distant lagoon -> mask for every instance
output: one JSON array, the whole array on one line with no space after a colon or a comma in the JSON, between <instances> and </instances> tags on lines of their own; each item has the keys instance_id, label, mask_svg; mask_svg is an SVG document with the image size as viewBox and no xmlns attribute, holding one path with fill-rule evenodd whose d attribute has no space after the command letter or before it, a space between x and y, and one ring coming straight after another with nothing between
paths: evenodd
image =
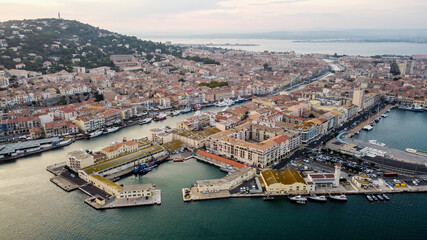
<instances>
[{"instance_id":1,"label":"distant lagoon","mask_svg":"<svg viewBox=\"0 0 427 240\"><path fill-rule=\"evenodd\" d=\"M278 52L292 51L303 54L313 53L332 54L336 53L339 54L367 56L391 54L398 55L418 55L427 54L427 43L395 42L356 42L334 41L303 41L285 40L263 39L215 39L177 38L155 38L145 37L144 40L149 40L159 42L163 42L170 41L174 44L228 44L242 44L245 46L220 46L223 48L228 48L260 52L261 51L280 51Z\"/></svg>"}]
</instances>

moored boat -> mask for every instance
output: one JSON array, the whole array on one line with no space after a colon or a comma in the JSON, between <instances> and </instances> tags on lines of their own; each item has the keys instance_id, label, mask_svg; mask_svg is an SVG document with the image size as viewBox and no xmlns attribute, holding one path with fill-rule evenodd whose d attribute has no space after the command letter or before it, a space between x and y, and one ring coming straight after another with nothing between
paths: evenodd
<instances>
[{"instance_id":1,"label":"moored boat","mask_svg":"<svg viewBox=\"0 0 427 240\"><path fill-rule=\"evenodd\" d=\"M389 200L391 199L385 194L382 194L384 199L388 201Z\"/></svg>"},{"instance_id":2,"label":"moored boat","mask_svg":"<svg viewBox=\"0 0 427 240\"><path fill-rule=\"evenodd\" d=\"M306 202L307 200L307 198L303 197L300 195L295 195L297 196L290 197L288 198L292 201L299 202L297 201Z\"/></svg>"},{"instance_id":3,"label":"moored boat","mask_svg":"<svg viewBox=\"0 0 427 240\"><path fill-rule=\"evenodd\" d=\"M309 199L314 201L323 202L327 202L327 198L323 195L319 196L313 195L315 196L310 196Z\"/></svg>"},{"instance_id":4,"label":"moored boat","mask_svg":"<svg viewBox=\"0 0 427 240\"><path fill-rule=\"evenodd\" d=\"M144 119L139 121L140 126L141 125L149 123L152 121L152 118L146 118Z\"/></svg>"},{"instance_id":5,"label":"moored boat","mask_svg":"<svg viewBox=\"0 0 427 240\"><path fill-rule=\"evenodd\" d=\"M227 167L221 167L220 170L225 172L232 173L235 171L230 165L225 166Z\"/></svg>"},{"instance_id":6,"label":"moored boat","mask_svg":"<svg viewBox=\"0 0 427 240\"><path fill-rule=\"evenodd\" d=\"M102 130L98 130L89 134L89 138L94 138L99 136L103 134L103 131Z\"/></svg>"},{"instance_id":7,"label":"moored boat","mask_svg":"<svg viewBox=\"0 0 427 240\"><path fill-rule=\"evenodd\" d=\"M172 116L176 116L180 114L181 112L181 110L176 110L172 112Z\"/></svg>"},{"instance_id":8,"label":"moored boat","mask_svg":"<svg viewBox=\"0 0 427 240\"><path fill-rule=\"evenodd\" d=\"M371 195L367 194L369 195L366 195L366 198L369 200L367 201L373 202L373 197L372 199Z\"/></svg>"},{"instance_id":9,"label":"moored boat","mask_svg":"<svg viewBox=\"0 0 427 240\"><path fill-rule=\"evenodd\" d=\"M159 121L164 120L168 117L166 116L168 115L161 113L160 114L156 116L153 120L155 121Z\"/></svg>"},{"instance_id":10,"label":"moored boat","mask_svg":"<svg viewBox=\"0 0 427 240\"><path fill-rule=\"evenodd\" d=\"M368 124L369 125L365 125L363 128L363 130L365 130L369 131L373 129L373 127L372 126Z\"/></svg>"},{"instance_id":11,"label":"moored boat","mask_svg":"<svg viewBox=\"0 0 427 240\"><path fill-rule=\"evenodd\" d=\"M347 199L346 195L342 194L340 195L334 195L330 196L331 200L342 201L347 201Z\"/></svg>"},{"instance_id":12,"label":"moored boat","mask_svg":"<svg viewBox=\"0 0 427 240\"><path fill-rule=\"evenodd\" d=\"M112 133L117 131L121 128L117 127L112 127L114 128L107 128L104 130L104 134Z\"/></svg>"},{"instance_id":13,"label":"moored boat","mask_svg":"<svg viewBox=\"0 0 427 240\"><path fill-rule=\"evenodd\" d=\"M183 113L187 113L191 112L191 109L187 107L185 108L180 112L182 113L185 114Z\"/></svg>"}]
</instances>

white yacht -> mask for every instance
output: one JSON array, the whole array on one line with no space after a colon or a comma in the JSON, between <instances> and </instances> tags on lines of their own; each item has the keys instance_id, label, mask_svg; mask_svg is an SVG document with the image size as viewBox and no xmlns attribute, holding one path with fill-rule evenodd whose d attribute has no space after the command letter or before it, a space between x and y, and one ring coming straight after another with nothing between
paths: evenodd
<instances>
[{"instance_id":1,"label":"white yacht","mask_svg":"<svg viewBox=\"0 0 427 240\"><path fill-rule=\"evenodd\" d=\"M180 114L181 112L181 110L176 110L172 112L172 116L176 116Z\"/></svg>"},{"instance_id":2,"label":"white yacht","mask_svg":"<svg viewBox=\"0 0 427 240\"><path fill-rule=\"evenodd\" d=\"M374 144L379 146L383 146L381 147L385 146L385 143L378 142L377 140L369 140L369 143Z\"/></svg>"},{"instance_id":3,"label":"white yacht","mask_svg":"<svg viewBox=\"0 0 427 240\"><path fill-rule=\"evenodd\" d=\"M373 127L372 126L368 124L369 125L365 125L363 128L363 130L365 130L369 131L373 129Z\"/></svg>"},{"instance_id":4,"label":"white yacht","mask_svg":"<svg viewBox=\"0 0 427 240\"><path fill-rule=\"evenodd\" d=\"M99 136L103 134L103 131L101 130L97 130L97 131L90 133L89 138L94 138Z\"/></svg>"}]
</instances>

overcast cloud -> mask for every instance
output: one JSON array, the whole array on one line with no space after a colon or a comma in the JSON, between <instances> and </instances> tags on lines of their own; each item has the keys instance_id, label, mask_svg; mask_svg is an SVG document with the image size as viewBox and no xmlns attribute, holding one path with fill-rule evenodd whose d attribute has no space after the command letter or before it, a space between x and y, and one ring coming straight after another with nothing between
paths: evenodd
<instances>
[{"instance_id":1,"label":"overcast cloud","mask_svg":"<svg viewBox=\"0 0 427 240\"><path fill-rule=\"evenodd\" d=\"M280 0L119 0L0 0L0 21L19 19L46 18L56 17L59 10L63 18L76 20L110 30L125 33L148 32L165 33L170 31L191 33L226 32L261 32L280 30L344 29L399 28L426 28L427 18L427 0Z\"/></svg>"}]
</instances>

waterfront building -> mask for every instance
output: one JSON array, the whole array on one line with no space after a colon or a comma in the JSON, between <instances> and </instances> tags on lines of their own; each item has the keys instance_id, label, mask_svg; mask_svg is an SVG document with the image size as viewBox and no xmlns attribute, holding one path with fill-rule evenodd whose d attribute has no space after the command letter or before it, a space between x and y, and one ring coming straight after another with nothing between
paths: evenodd
<instances>
[{"instance_id":1,"label":"waterfront building","mask_svg":"<svg viewBox=\"0 0 427 240\"><path fill-rule=\"evenodd\" d=\"M286 169L278 171L269 169L270 170L265 170L261 172L261 178L264 184L267 193L272 194L303 194L308 193L309 189L307 183L303 179L300 174L296 171L291 169Z\"/></svg>"},{"instance_id":2,"label":"waterfront building","mask_svg":"<svg viewBox=\"0 0 427 240\"><path fill-rule=\"evenodd\" d=\"M80 131L79 130L78 126L70 122L62 120L63 121L57 121L46 123L44 126L44 132L46 137L51 137L76 134Z\"/></svg>"},{"instance_id":3,"label":"waterfront building","mask_svg":"<svg viewBox=\"0 0 427 240\"><path fill-rule=\"evenodd\" d=\"M119 185L99 175L90 175L88 176L87 176L86 180L91 183L96 187L108 193L109 194L116 196L116 197L119 196L119 191L123 188Z\"/></svg>"},{"instance_id":4,"label":"waterfront building","mask_svg":"<svg viewBox=\"0 0 427 240\"><path fill-rule=\"evenodd\" d=\"M122 187L121 188L116 196L119 200L124 198L128 199L137 198L150 197L154 194L151 192L157 188L152 184L141 184L137 185L126 185Z\"/></svg>"},{"instance_id":5,"label":"waterfront building","mask_svg":"<svg viewBox=\"0 0 427 240\"><path fill-rule=\"evenodd\" d=\"M354 183L357 187L362 188L366 188L371 187L373 186L373 182L371 178L369 178L366 174L362 173L364 174L358 174L353 176L352 179L352 183Z\"/></svg>"},{"instance_id":6,"label":"waterfront building","mask_svg":"<svg viewBox=\"0 0 427 240\"><path fill-rule=\"evenodd\" d=\"M83 168L85 168L94 164L95 162L94 156L82 150L76 150L67 153L66 164L66 165L75 170L79 170Z\"/></svg>"},{"instance_id":7,"label":"waterfront building","mask_svg":"<svg viewBox=\"0 0 427 240\"><path fill-rule=\"evenodd\" d=\"M182 121L177 122L176 127L177 129L181 129L194 131L198 131L208 127L212 127L215 126L215 113L203 112L202 114L195 116L192 117Z\"/></svg>"},{"instance_id":8,"label":"waterfront building","mask_svg":"<svg viewBox=\"0 0 427 240\"><path fill-rule=\"evenodd\" d=\"M22 118L18 118L1 120L1 130L2 134L6 135L15 134L24 134L29 133L29 130L34 127L41 127L41 122L39 117L24 117Z\"/></svg>"},{"instance_id":9,"label":"waterfront building","mask_svg":"<svg viewBox=\"0 0 427 240\"><path fill-rule=\"evenodd\" d=\"M300 132L301 137L301 141L304 143L306 143L317 136L318 136L319 132L319 128L317 124L314 122L310 121L306 121L301 124L294 127L294 129Z\"/></svg>"},{"instance_id":10,"label":"waterfront building","mask_svg":"<svg viewBox=\"0 0 427 240\"><path fill-rule=\"evenodd\" d=\"M254 177L255 175L255 169L246 167L241 168L237 168L235 171L220 179L200 180L196 182L197 190L199 192L212 192L224 190L230 190L238 186L244 182Z\"/></svg>"},{"instance_id":11,"label":"waterfront building","mask_svg":"<svg viewBox=\"0 0 427 240\"><path fill-rule=\"evenodd\" d=\"M104 148L100 151L103 153L107 156L107 159L110 159L115 158L121 155L134 152L138 149L138 143L137 143L134 141L126 141L124 142L116 143L110 146Z\"/></svg>"},{"instance_id":12,"label":"waterfront building","mask_svg":"<svg viewBox=\"0 0 427 240\"><path fill-rule=\"evenodd\" d=\"M76 118L73 120L74 122L79 128L82 132L86 133L91 132L104 127L105 125L105 119L102 117L98 116L94 115L96 116L92 116L86 117L80 116Z\"/></svg>"},{"instance_id":13,"label":"waterfront building","mask_svg":"<svg viewBox=\"0 0 427 240\"><path fill-rule=\"evenodd\" d=\"M363 109L367 109L374 105L376 98L376 94L368 93L370 94L366 94L363 99Z\"/></svg>"},{"instance_id":14,"label":"waterfront building","mask_svg":"<svg viewBox=\"0 0 427 240\"><path fill-rule=\"evenodd\" d=\"M287 131L276 126L282 126L287 124L286 123L280 122L272 123L256 121L251 121L259 124L253 124L249 122L243 124L236 127L213 135L208 138L206 144L206 148L215 154L222 155L228 158L233 159L251 166L264 167L273 163L279 160L285 155L296 148L301 145L301 134L292 128L292 131Z\"/></svg>"},{"instance_id":15,"label":"waterfront building","mask_svg":"<svg viewBox=\"0 0 427 240\"><path fill-rule=\"evenodd\" d=\"M359 158L365 155L364 153L360 151L362 148L354 144L350 143L349 144L345 144L339 148L339 151L343 153L351 155Z\"/></svg>"},{"instance_id":16,"label":"waterfront building","mask_svg":"<svg viewBox=\"0 0 427 240\"><path fill-rule=\"evenodd\" d=\"M119 172L120 171L135 167L135 166L148 161L152 159L152 157L157 158L165 156L166 152L162 146L156 145L149 146L148 147L146 143L142 143L137 151L131 152L105 161L99 162L91 166L81 169L83 171L79 171L79 175L82 179L86 179L88 175L97 174L104 176Z\"/></svg>"}]
</instances>

